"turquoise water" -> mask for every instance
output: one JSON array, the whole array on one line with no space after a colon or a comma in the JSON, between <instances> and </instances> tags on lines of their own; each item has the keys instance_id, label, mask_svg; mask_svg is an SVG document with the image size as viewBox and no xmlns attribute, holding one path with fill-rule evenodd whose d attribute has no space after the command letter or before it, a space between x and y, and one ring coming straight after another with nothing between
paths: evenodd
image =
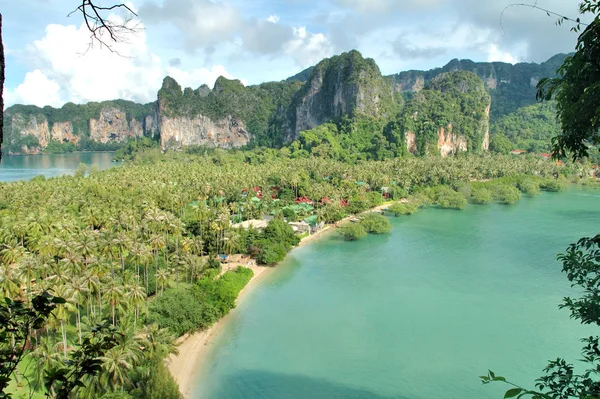
<instances>
[{"instance_id":1,"label":"turquoise water","mask_svg":"<svg viewBox=\"0 0 600 399\"><path fill-rule=\"evenodd\" d=\"M555 256L581 236L597 234L600 227L600 192L572 190L557 194L545 193L534 199L525 198L515 206L470 206L464 211L429 209L407 217L392 218L393 233L386 236L370 236L360 242L343 242L333 234L321 240L296 249L234 312L216 342L198 376L194 398L399 398L412 399L457 398L466 399L499 398L508 387L501 385L483 386L477 377L491 369L517 383L531 387L549 360L562 355L574 361L579 358L580 339L595 331L569 319L568 311L556 308L564 295L573 294Z\"/></svg>"},{"instance_id":2,"label":"turquoise water","mask_svg":"<svg viewBox=\"0 0 600 399\"><path fill-rule=\"evenodd\" d=\"M48 177L53 177L65 174L71 174L76 170L81 162L87 165L96 165L101 169L106 169L116 164L111 162L114 154L113 152L78 152L66 154L50 154L19 156L3 156L0 165L0 181L5 181L28 180L36 176L41 175Z\"/></svg>"}]
</instances>

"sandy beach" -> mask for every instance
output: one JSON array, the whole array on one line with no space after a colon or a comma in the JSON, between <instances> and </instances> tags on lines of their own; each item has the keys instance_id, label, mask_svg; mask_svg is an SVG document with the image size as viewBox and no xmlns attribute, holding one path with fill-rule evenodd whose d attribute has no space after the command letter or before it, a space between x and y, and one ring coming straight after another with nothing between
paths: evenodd
<instances>
[{"instance_id":1,"label":"sandy beach","mask_svg":"<svg viewBox=\"0 0 600 399\"><path fill-rule=\"evenodd\" d=\"M180 391L186 399L190 398L201 363L206 356L212 344L223 326L231 316L231 312L207 330L180 337L176 342L178 343L179 355L171 355L166 362L169 370L179 385ZM223 266L222 274L239 266L252 269L254 273L252 278L240 293L236 301L238 305L263 279L275 270L277 266L268 266L256 265L255 261L246 256L236 255L231 257L231 261ZM314 241L329 232L334 231L337 226L355 217L355 215L351 215L332 225L328 225L314 234L303 238L298 246L302 246ZM365 212L372 212L384 209L391 204L386 203Z\"/></svg>"}]
</instances>

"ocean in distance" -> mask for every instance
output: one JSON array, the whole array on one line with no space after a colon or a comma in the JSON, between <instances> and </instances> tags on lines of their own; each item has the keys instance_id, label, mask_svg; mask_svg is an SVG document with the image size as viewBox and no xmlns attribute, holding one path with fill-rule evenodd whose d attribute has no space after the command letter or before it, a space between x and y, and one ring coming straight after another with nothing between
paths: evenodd
<instances>
[{"instance_id":1,"label":"ocean in distance","mask_svg":"<svg viewBox=\"0 0 600 399\"><path fill-rule=\"evenodd\" d=\"M117 165L112 162L114 152L75 152L64 154L49 154L14 156L3 156L0 165L0 182L8 182L20 180L28 180L39 175L43 175L46 177L54 177L66 174L71 174L76 170L81 162L89 166L96 165L102 170Z\"/></svg>"}]
</instances>

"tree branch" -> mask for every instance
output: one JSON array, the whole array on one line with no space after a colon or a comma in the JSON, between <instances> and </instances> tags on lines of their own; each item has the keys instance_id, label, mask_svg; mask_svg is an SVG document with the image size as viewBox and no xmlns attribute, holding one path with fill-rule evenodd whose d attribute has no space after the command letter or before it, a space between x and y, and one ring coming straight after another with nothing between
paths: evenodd
<instances>
[{"instance_id":1,"label":"tree branch","mask_svg":"<svg viewBox=\"0 0 600 399\"><path fill-rule=\"evenodd\" d=\"M571 18L555 12L544 8L537 5L538 1L536 0L534 4L520 3L513 3L506 6L502 11L500 15L500 25L505 36L506 32L503 23L503 18L506 11L511 8L516 7L528 7L537 10L545 12L549 17L558 17L557 24L561 24L565 21L569 21L573 22L577 26L588 26L588 24L581 22L580 18Z\"/></svg>"},{"instance_id":2,"label":"tree branch","mask_svg":"<svg viewBox=\"0 0 600 399\"><path fill-rule=\"evenodd\" d=\"M127 5L122 3L104 7L93 3L97 0L81 0L81 4L67 15L70 16L76 13L81 13L87 28L91 34L90 37L90 44L88 48L92 48L95 43L110 50L112 52L119 54L112 46L119 42L126 42L126 36L139 32L138 24L131 25L130 22L137 16L136 12ZM117 22L110 20L107 13L119 9L125 10L128 15L124 18L123 22ZM104 36L108 34L108 39Z\"/></svg>"}]
</instances>

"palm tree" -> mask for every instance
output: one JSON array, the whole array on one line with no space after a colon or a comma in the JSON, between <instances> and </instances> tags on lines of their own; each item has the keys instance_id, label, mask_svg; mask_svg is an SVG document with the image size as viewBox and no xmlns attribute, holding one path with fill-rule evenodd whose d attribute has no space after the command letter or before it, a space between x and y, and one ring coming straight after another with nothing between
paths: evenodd
<instances>
[{"instance_id":1,"label":"palm tree","mask_svg":"<svg viewBox=\"0 0 600 399\"><path fill-rule=\"evenodd\" d=\"M43 381L44 372L49 369L60 361L60 356L56 350L53 347L48 337L46 337L38 340L34 348L30 354L32 361L29 365L33 365L33 372L35 379L35 383L33 387L33 393L39 390Z\"/></svg>"},{"instance_id":2,"label":"palm tree","mask_svg":"<svg viewBox=\"0 0 600 399\"><path fill-rule=\"evenodd\" d=\"M18 268L14 265L6 265L0 264L0 289L4 297L9 298L18 298L21 294L21 285L22 281L20 277L21 273L20 273Z\"/></svg>"},{"instance_id":3,"label":"palm tree","mask_svg":"<svg viewBox=\"0 0 600 399\"><path fill-rule=\"evenodd\" d=\"M121 390L131 385L129 374L134 367L134 363L135 357L129 349L121 346L116 346L105 353L105 355L100 358L104 372L102 375L110 389L114 390L119 386Z\"/></svg>"},{"instance_id":4,"label":"palm tree","mask_svg":"<svg viewBox=\"0 0 600 399\"><path fill-rule=\"evenodd\" d=\"M78 276L71 281L72 298L72 302L73 302L77 311L77 316L76 323L78 331L79 344L83 343L82 342L81 317L81 305L85 300L86 294L88 291L88 285L89 281L84 277L80 277Z\"/></svg>"},{"instance_id":5,"label":"palm tree","mask_svg":"<svg viewBox=\"0 0 600 399\"><path fill-rule=\"evenodd\" d=\"M117 307L119 307L123 304L124 294L123 289L119 281L115 281L115 279L112 279L110 284L106 288L103 295L111 310L111 314L112 324L114 327L116 324L116 313Z\"/></svg>"},{"instance_id":6,"label":"palm tree","mask_svg":"<svg viewBox=\"0 0 600 399\"><path fill-rule=\"evenodd\" d=\"M146 245L140 243L131 247L129 251L129 255L136 268L136 272L139 280L139 274L140 276L139 267L140 263L145 265L145 280L146 294L148 291L148 266L151 259L152 255L150 251Z\"/></svg>"},{"instance_id":7,"label":"palm tree","mask_svg":"<svg viewBox=\"0 0 600 399\"><path fill-rule=\"evenodd\" d=\"M112 241L112 243L117 250L120 258L121 264L122 274L125 270L124 251L129 247L131 242L128 236L124 233L118 233Z\"/></svg>"},{"instance_id":8,"label":"palm tree","mask_svg":"<svg viewBox=\"0 0 600 399\"><path fill-rule=\"evenodd\" d=\"M62 335L62 342L63 354L65 360L67 357L67 339L65 323L69 319L69 315L73 308L72 303L73 294L70 288L65 285L58 285L53 288L53 294L58 297L65 299L67 302L62 304L58 304L54 313L55 318L60 322L61 331Z\"/></svg>"},{"instance_id":9,"label":"palm tree","mask_svg":"<svg viewBox=\"0 0 600 399\"><path fill-rule=\"evenodd\" d=\"M20 277L26 281L27 287L27 302L31 304L31 299L32 291L31 284L35 271L38 270L39 264L37 258L31 254L28 254L20 260L18 269L21 273Z\"/></svg>"},{"instance_id":10,"label":"palm tree","mask_svg":"<svg viewBox=\"0 0 600 399\"><path fill-rule=\"evenodd\" d=\"M126 292L125 297L128 303L128 305L134 308L134 325L137 326L137 320L139 316L139 309L144 303L146 299L146 293L143 288L139 284L139 280L130 285L126 286Z\"/></svg>"},{"instance_id":11,"label":"palm tree","mask_svg":"<svg viewBox=\"0 0 600 399\"><path fill-rule=\"evenodd\" d=\"M161 296L163 295L165 283L168 283L169 274L170 274L168 270L162 269L158 270L155 275L156 279L156 288L158 291L158 286L160 283L161 287Z\"/></svg>"}]
</instances>

